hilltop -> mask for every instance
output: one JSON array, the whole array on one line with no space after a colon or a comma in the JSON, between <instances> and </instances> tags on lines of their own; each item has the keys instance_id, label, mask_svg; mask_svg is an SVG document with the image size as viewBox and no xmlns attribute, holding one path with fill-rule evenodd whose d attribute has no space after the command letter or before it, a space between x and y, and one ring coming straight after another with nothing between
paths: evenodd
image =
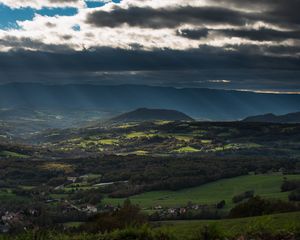
<instances>
[{"instance_id":1,"label":"hilltop","mask_svg":"<svg viewBox=\"0 0 300 240\"><path fill-rule=\"evenodd\" d=\"M283 115L276 115L271 113L263 115L254 116L248 117L242 121L249 122L260 122L279 123L300 123L300 112L295 112L297 113L291 113Z\"/></svg>"},{"instance_id":2,"label":"hilltop","mask_svg":"<svg viewBox=\"0 0 300 240\"><path fill-rule=\"evenodd\" d=\"M133 111L125 113L111 119L109 120L112 122L118 122L118 123L148 121L155 121L159 120L166 121L193 121L193 119L187 115L179 111L174 110L160 109L139 108Z\"/></svg>"}]
</instances>

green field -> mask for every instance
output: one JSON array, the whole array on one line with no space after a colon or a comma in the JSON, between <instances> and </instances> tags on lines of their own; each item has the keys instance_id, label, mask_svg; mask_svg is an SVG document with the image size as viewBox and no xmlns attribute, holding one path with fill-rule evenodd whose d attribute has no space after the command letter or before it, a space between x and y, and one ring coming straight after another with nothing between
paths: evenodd
<instances>
[{"instance_id":1,"label":"green field","mask_svg":"<svg viewBox=\"0 0 300 240\"><path fill-rule=\"evenodd\" d=\"M14 152L8 151L0 151L0 156L5 157L20 158L28 158L29 156L22 154Z\"/></svg>"},{"instance_id":2,"label":"green field","mask_svg":"<svg viewBox=\"0 0 300 240\"><path fill-rule=\"evenodd\" d=\"M3 199L14 198L15 196L10 189L0 189L0 200Z\"/></svg>"},{"instance_id":3,"label":"green field","mask_svg":"<svg viewBox=\"0 0 300 240\"><path fill-rule=\"evenodd\" d=\"M30 200L26 197L21 196L17 196L17 195L13 193L12 189L1 189L0 187L0 204L4 202L9 202L14 201L15 204L16 201L25 202L23 201L27 201Z\"/></svg>"},{"instance_id":4,"label":"green field","mask_svg":"<svg viewBox=\"0 0 300 240\"><path fill-rule=\"evenodd\" d=\"M213 225L223 232L227 235L231 235L235 236L240 234L244 234L251 231L262 230L269 231L272 233L283 231L293 231L300 228L300 212L294 212L292 213L288 213L271 215L256 217L237 219L213 220L205 220L183 221L171 221L161 222L161 228L169 232L171 232L176 236L178 240L184 240L189 239L206 226Z\"/></svg>"},{"instance_id":5,"label":"green field","mask_svg":"<svg viewBox=\"0 0 300 240\"><path fill-rule=\"evenodd\" d=\"M193 148L194 147L186 146L188 147L183 147L179 149L174 151L175 152L180 153L184 153L197 152L201 151L201 150Z\"/></svg>"},{"instance_id":6,"label":"green field","mask_svg":"<svg viewBox=\"0 0 300 240\"><path fill-rule=\"evenodd\" d=\"M226 200L226 209L233 207L232 197L243 192L251 190L255 190L255 195L259 195L266 198L272 198L287 199L289 192L281 193L280 187L285 176L288 179L300 179L300 175L284 175L277 173L279 174L257 175L250 175L217 181L197 187L185 189L178 191L157 191L149 192L133 196L130 199L133 203L138 204L144 208L150 208L159 205L166 207L170 207L183 206L190 202L197 204L214 204L222 200ZM122 203L125 199L120 199L106 198L103 202L117 205Z\"/></svg>"}]
</instances>

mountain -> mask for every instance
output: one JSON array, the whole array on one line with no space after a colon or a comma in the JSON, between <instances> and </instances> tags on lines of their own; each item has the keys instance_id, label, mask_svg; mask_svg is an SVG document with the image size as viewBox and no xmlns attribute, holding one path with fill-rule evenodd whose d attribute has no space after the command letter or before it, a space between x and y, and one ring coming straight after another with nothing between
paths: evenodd
<instances>
[{"instance_id":1,"label":"mountain","mask_svg":"<svg viewBox=\"0 0 300 240\"><path fill-rule=\"evenodd\" d=\"M193 121L193 119L187 115L181 112L174 110L156 109L140 108L133 111L125 113L111 119L110 118L110 122L125 122L146 121L165 120L170 121Z\"/></svg>"},{"instance_id":2,"label":"mountain","mask_svg":"<svg viewBox=\"0 0 300 240\"><path fill-rule=\"evenodd\" d=\"M195 119L218 120L216 121L242 119L248 116L259 115L268 112L272 112L275 114L285 114L289 112L293 112L300 111L300 95L294 94L269 94L237 91L217 90L213 89L160 87L133 85L103 86L101 85L48 85L28 83L14 83L12 84L0 85L0 108L10 109L23 108L38 110L47 110L47 112L59 112L63 114L67 114L71 111L88 111L109 112L115 114L129 111L140 108L163 109L173 109L185 113Z\"/></svg>"},{"instance_id":3,"label":"mountain","mask_svg":"<svg viewBox=\"0 0 300 240\"><path fill-rule=\"evenodd\" d=\"M248 117L243 120L245 122L260 122L279 123L300 123L300 112L295 112L297 113L291 113L283 115L275 115L271 113L263 115L254 116Z\"/></svg>"}]
</instances>

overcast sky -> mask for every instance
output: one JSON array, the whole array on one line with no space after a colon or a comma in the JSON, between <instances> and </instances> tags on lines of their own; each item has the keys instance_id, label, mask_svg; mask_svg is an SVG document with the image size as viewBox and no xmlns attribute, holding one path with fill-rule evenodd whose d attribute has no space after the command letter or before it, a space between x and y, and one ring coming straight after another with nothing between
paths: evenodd
<instances>
[{"instance_id":1,"label":"overcast sky","mask_svg":"<svg viewBox=\"0 0 300 240\"><path fill-rule=\"evenodd\" d=\"M290 92L300 92L300 0L125 0L121 1L99 0L0 0L0 83L17 82L31 82L54 83L138 84L181 87L201 87L263 91Z\"/></svg>"}]
</instances>

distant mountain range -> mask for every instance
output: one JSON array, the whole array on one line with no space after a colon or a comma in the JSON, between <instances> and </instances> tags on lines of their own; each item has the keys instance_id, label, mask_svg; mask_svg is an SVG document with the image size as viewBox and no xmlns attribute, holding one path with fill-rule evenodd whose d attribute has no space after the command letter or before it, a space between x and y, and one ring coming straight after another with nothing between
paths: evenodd
<instances>
[{"instance_id":1,"label":"distant mountain range","mask_svg":"<svg viewBox=\"0 0 300 240\"><path fill-rule=\"evenodd\" d=\"M0 85L0 108L11 109L22 108L36 110L58 111L66 114L70 111L78 110L83 111L88 111L109 112L113 115L130 111L140 108L165 109L173 109L184 113L198 120L238 120L243 119L248 116L259 115L268 112L272 112L275 114L285 114L289 112L293 112L300 111L300 95L276 94L268 94L248 92L220 90L193 88L186 88L158 87L131 85L110 86L92 85L49 85L22 83L16 83L12 84Z\"/></svg>"},{"instance_id":2,"label":"distant mountain range","mask_svg":"<svg viewBox=\"0 0 300 240\"><path fill-rule=\"evenodd\" d=\"M275 115L271 113L263 115L254 116L248 117L242 121L247 122L260 122L279 123L300 123L300 112L295 112L297 113L291 113L283 115Z\"/></svg>"},{"instance_id":3,"label":"distant mountain range","mask_svg":"<svg viewBox=\"0 0 300 240\"><path fill-rule=\"evenodd\" d=\"M175 110L157 109L140 108L140 109L125 113L111 119L110 118L110 122L122 123L123 122L147 121L163 120L172 121L193 121L193 119L187 115L181 112Z\"/></svg>"}]
</instances>

